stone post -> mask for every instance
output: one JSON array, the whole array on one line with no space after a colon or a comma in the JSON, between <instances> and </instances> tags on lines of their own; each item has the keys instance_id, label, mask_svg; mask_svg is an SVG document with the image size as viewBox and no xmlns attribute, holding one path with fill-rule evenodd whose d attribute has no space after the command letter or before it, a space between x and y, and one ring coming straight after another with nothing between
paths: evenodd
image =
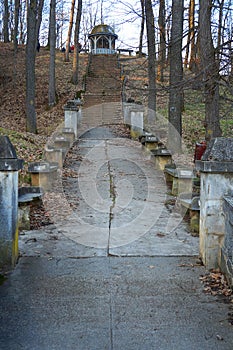
<instances>
[{"instance_id":1,"label":"stone post","mask_svg":"<svg viewBox=\"0 0 233 350\"><path fill-rule=\"evenodd\" d=\"M124 123L125 125L130 126L131 124L131 110L136 108L137 105L135 103L131 103L125 102L123 104L123 109Z\"/></svg>"},{"instance_id":2,"label":"stone post","mask_svg":"<svg viewBox=\"0 0 233 350\"><path fill-rule=\"evenodd\" d=\"M196 169L200 171L201 184L200 195L200 252L204 265L209 269L220 267L221 261L221 251L224 243L225 235L225 220L223 206L224 197L233 187L233 138L224 138L216 138L211 140L201 160L196 161Z\"/></svg>"},{"instance_id":3,"label":"stone post","mask_svg":"<svg viewBox=\"0 0 233 350\"><path fill-rule=\"evenodd\" d=\"M7 266L13 266L16 264L18 257L18 171L22 168L23 162L22 160L18 159L14 148L7 136L0 136L0 228L0 267Z\"/></svg>"},{"instance_id":4,"label":"stone post","mask_svg":"<svg viewBox=\"0 0 233 350\"><path fill-rule=\"evenodd\" d=\"M69 128L73 129L74 135L75 133L75 137L77 140L78 126L81 120L81 107L82 103L81 100L77 99L79 100L69 100L65 106L64 105L65 117L65 128Z\"/></svg>"},{"instance_id":5,"label":"stone post","mask_svg":"<svg viewBox=\"0 0 233 350\"><path fill-rule=\"evenodd\" d=\"M45 161L41 161L37 162L33 162L28 164L28 173L30 173L31 177L31 185L35 187L39 187L43 189L44 190L51 190L55 184L57 179L58 169L58 163L54 163Z\"/></svg>"},{"instance_id":6,"label":"stone post","mask_svg":"<svg viewBox=\"0 0 233 350\"><path fill-rule=\"evenodd\" d=\"M143 118L143 110L133 109L130 114L131 116L131 137L134 139L138 139L143 133L143 127L144 129L143 123L144 125Z\"/></svg>"}]
</instances>

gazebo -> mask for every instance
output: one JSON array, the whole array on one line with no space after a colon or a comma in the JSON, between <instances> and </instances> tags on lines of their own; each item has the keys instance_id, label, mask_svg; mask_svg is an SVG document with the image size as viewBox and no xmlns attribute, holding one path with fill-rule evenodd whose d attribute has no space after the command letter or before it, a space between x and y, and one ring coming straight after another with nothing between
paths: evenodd
<instances>
[{"instance_id":1,"label":"gazebo","mask_svg":"<svg viewBox=\"0 0 233 350\"><path fill-rule=\"evenodd\" d=\"M114 30L110 25L101 24L94 27L91 32L88 36L88 38L90 41L91 53L95 55L100 54L114 54L116 53L115 46L115 41L118 37L114 32Z\"/></svg>"}]
</instances>

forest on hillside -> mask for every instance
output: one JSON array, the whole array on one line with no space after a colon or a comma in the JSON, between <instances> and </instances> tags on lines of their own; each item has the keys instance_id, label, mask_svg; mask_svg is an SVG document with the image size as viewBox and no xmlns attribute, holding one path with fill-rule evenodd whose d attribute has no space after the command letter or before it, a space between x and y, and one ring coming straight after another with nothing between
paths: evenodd
<instances>
[{"instance_id":1,"label":"forest on hillside","mask_svg":"<svg viewBox=\"0 0 233 350\"><path fill-rule=\"evenodd\" d=\"M179 142L172 145L174 138L173 129L180 135L187 133L187 127L184 120L190 100L198 96L204 117L201 127L204 127L204 138L208 141L213 137L222 136L231 136L233 127L232 108L232 57L232 1L222 0L162 0L118 1L70 0L48 1L44 0L14 1L6 0L1 2L0 39L2 43L12 45L13 52L11 69L9 74L4 71L6 65L1 65L1 76L2 90L8 77L18 83L19 78L25 82L25 128L28 132L36 134L41 130L38 124L39 104L46 105L48 110L54 109L61 99L69 98L70 91L74 93L82 88L83 60L83 53L89 51L88 35L94 26L104 22L113 26L113 30L124 28L121 32L125 37L120 38L119 46L132 49L137 58L147 55L144 64L145 74L144 86L132 85L132 90L138 89L136 94L146 93L145 102L149 110L156 113L160 107L160 94L167 94L166 113L171 126L170 135L171 146L179 146ZM46 62L48 68L43 93L43 101L39 99L38 87L40 79L40 69L36 69L41 52L39 44L47 51ZM62 81L64 95L60 96L60 83L59 67L61 58L67 65L69 73ZM21 50L25 50L25 70L22 70L18 63ZM134 39L127 41L127 34L130 39L133 33L127 33L128 28L133 28ZM1 56L4 61L4 46L1 46ZM71 43L74 49L70 54ZM61 54L62 47L66 51Z\"/></svg>"}]
</instances>

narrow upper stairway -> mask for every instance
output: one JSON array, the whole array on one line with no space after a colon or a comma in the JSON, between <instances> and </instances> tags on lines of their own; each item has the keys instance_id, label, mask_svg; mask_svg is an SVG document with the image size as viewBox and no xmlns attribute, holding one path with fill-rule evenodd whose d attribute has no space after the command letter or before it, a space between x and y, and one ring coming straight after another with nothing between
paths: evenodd
<instances>
[{"instance_id":1,"label":"narrow upper stairway","mask_svg":"<svg viewBox=\"0 0 233 350\"><path fill-rule=\"evenodd\" d=\"M85 108L89 107L103 103L121 102L122 83L120 75L120 69L116 55L90 55L85 84L85 94L84 99L85 103L84 106Z\"/></svg>"}]
</instances>

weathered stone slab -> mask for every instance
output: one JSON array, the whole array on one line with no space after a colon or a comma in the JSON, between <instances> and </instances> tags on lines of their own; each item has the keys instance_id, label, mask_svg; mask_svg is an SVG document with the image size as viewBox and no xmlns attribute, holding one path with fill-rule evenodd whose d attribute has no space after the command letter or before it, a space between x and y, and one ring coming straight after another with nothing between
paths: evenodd
<instances>
[{"instance_id":1,"label":"weathered stone slab","mask_svg":"<svg viewBox=\"0 0 233 350\"><path fill-rule=\"evenodd\" d=\"M214 162L212 161L225 162L233 162L233 138L229 138L220 137L210 140L210 141L205 152L202 157L202 161L209 161Z\"/></svg>"}]
</instances>

